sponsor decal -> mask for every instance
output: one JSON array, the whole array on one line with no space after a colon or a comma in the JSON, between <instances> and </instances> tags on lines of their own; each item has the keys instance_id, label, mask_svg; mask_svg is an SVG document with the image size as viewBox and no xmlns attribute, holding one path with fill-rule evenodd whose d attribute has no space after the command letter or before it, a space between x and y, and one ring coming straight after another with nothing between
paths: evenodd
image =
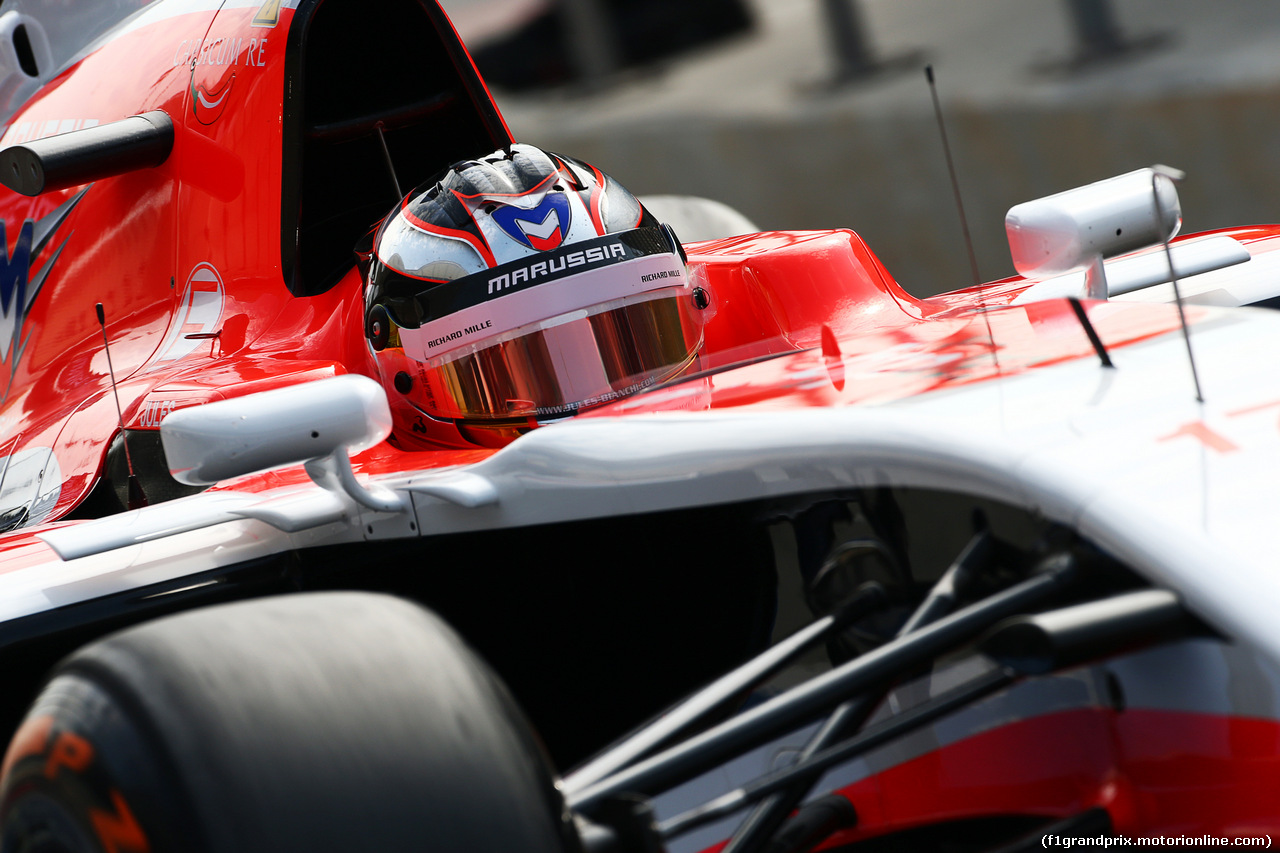
<instances>
[{"instance_id":1,"label":"sponsor decal","mask_svg":"<svg viewBox=\"0 0 1280 853\"><path fill-rule=\"evenodd\" d=\"M175 361L188 355L219 330L224 308L225 292L222 277L212 264L205 262L196 265L188 276L178 308L158 352L157 362Z\"/></svg>"},{"instance_id":2,"label":"sponsor decal","mask_svg":"<svg viewBox=\"0 0 1280 853\"><path fill-rule=\"evenodd\" d=\"M188 65L195 69L199 67L210 66L221 67L232 66L263 67L266 63L266 51L269 40L265 38L219 37L206 41L201 38L186 39L180 42L174 53L173 67Z\"/></svg>"},{"instance_id":3,"label":"sponsor decal","mask_svg":"<svg viewBox=\"0 0 1280 853\"><path fill-rule=\"evenodd\" d=\"M276 26L279 20L282 4L282 0L268 0L262 4L250 25L257 27L272 27Z\"/></svg>"},{"instance_id":4,"label":"sponsor decal","mask_svg":"<svg viewBox=\"0 0 1280 853\"><path fill-rule=\"evenodd\" d=\"M595 396L588 397L577 403L538 407L537 412L540 416L551 417L575 414L579 411L634 395L656 385L665 376L656 374L643 377L640 381L620 390L611 390Z\"/></svg>"},{"instance_id":5,"label":"sponsor decal","mask_svg":"<svg viewBox=\"0 0 1280 853\"><path fill-rule=\"evenodd\" d=\"M655 264L643 271L671 270L670 275L679 275L672 248L659 228L646 228L572 243L568 246L523 258L446 282L427 282L405 279L406 286L424 288L417 294L419 314L430 322L529 288L587 271L642 258L654 260ZM684 281L675 281L672 286L681 286ZM667 259L658 263L658 256Z\"/></svg>"},{"instance_id":6,"label":"sponsor decal","mask_svg":"<svg viewBox=\"0 0 1280 853\"><path fill-rule=\"evenodd\" d=\"M406 355L420 361L440 357L463 346L504 334L524 325L648 291L687 288L688 282L670 240L660 228L648 227L582 241L514 261L452 281L440 283L410 282L410 287L428 285L416 294L419 313L425 320L420 327L400 327L400 339Z\"/></svg>"},{"instance_id":7,"label":"sponsor decal","mask_svg":"<svg viewBox=\"0 0 1280 853\"><path fill-rule=\"evenodd\" d=\"M233 70L212 89L206 83L196 83L193 75L191 91L191 99L193 114L200 123L207 126L216 122L224 112L232 86L236 78Z\"/></svg>"},{"instance_id":8,"label":"sponsor decal","mask_svg":"<svg viewBox=\"0 0 1280 853\"><path fill-rule=\"evenodd\" d=\"M446 335L431 339L427 341L427 347L428 351L467 336L490 330L492 327L492 321L491 319L452 332Z\"/></svg>"},{"instance_id":9,"label":"sponsor decal","mask_svg":"<svg viewBox=\"0 0 1280 853\"><path fill-rule=\"evenodd\" d=\"M100 124L98 119L77 118L61 119L52 119L21 122L8 128L2 138L4 146L20 144L76 130L94 127Z\"/></svg>"},{"instance_id":10,"label":"sponsor decal","mask_svg":"<svg viewBox=\"0 0 1280 853\"><path fill-rule=\"evenodd\" d=\"M146 853L151 849L148 839L121 792L110 784L103 784L102 772L94 765L99 753L90 739L65 727L64 723L47 714L25 720L13 739L4 763L6 777L14 773L27 779L34 775L51 782L62 781L76 793L72 799L76 808L82 810L101 849L115 853Z\"/></svg>"},{"instance_id":11,"label":"sponsor decal","mask_svg":"<svg viewBox=\"0 0 1280 853\"><path fill-rule=\"evenodd\" d=\"M663 279L669 279L667 278L678 279L683 278L683 271L678 268L674 268L666 270L662 270L652 273L643 275L641 278L642 283L649 283Z\"/></svg>"},{"instance_id":12,"label":"sponsor decal","mask_svg":"<svg viewBox=\"0 0 1280 853\"><path fill-rule=\"evenodd\" d=\"M28 330L26 322L34 303L67 243L68 235L36 275L32 275L33 259L39 256L88 189L87 187L39 220L25 220L20 227L11 253L9 249L8 223L0 219L0 364L8 363L9 377L2 400L7 398L19 363L34 330Z\"/></svg>"},{"instance_id":13,"label":"sponsor decal","mask_svg":"<svg viewBox=\"0 0 1280 853\"><path fill-rule=\"evenodd\" d=\"M554 277L569 270L580 267L588 268L627 257L626 247L619 243L611 245L594 247L531 263L489 279L488 284L488 294L495 294L512 287L517 287L523 284L535 284L549 277Z\"/></svg>"},{"instance_id":14,"label":"sponsor decal","mask_svg":"<svg viewBox=\"0 0 1280 853\"><path fill-rule=\"evenodd\" d=\"M540 252L560 248L568 232L571 220L571 209L567 196L555 192L547 194L539 204L532 208L527 209L507 204L498 207L489 215L505 234L524 246Z\"/></svg>"},{"instance_id":15,"label":"sponsor decal","mask_svg":"<svg viewBox=\"0 0 1280 853\"><path fill-rule=\"evenodd\" d=\"M615 259L609 246L591 247L599 251L602 259L594 268L601 271L601 275L583 277L579 274L594 269L587 263L588 250L572 253L583 255L576 267L569 264L569 253L565 254L567 273L551 274L543 282L556 280L555 286L538 288L514 283L510 294L499 298L500 290L467 307L428 323L417 329L401 328L400 335L406 355L420 361L443 357L459 348L495 338L536 320L557 317L617 299L653 291L679 291L687 288L687 281L680 270L672 267L673 256L667 255ZM519 270L503 274L515 278ZM540 261L529 268L545 263Z\"/></svg>"},{"instance_id":16,"label":"sponsor decal","mask_svg":"<svg viewBox=\"0 0 1280 853\"><path fill-rule=\"evenodd\" d=\"M29 281L31 261L34 224L32 220L25 220L22 225L11 256L8 251L8 236L5 222L0 220L0 248L3 252L0 256L0 358L9 362L13 374L30 335L24 333L25 321L40 288Z\"/></svg>"},{"instance_id":17,"label":"sponsor decal","mask_svg":"<svg viewBox=\"0 0 1280 853\"><path fill-rule=\"evenodd\" d=\"M153 429L158 428L165 417L179 407L180 402L176 400L148 400L141 411L137 422L140 427Z\"/></svg>"}]
</instances>

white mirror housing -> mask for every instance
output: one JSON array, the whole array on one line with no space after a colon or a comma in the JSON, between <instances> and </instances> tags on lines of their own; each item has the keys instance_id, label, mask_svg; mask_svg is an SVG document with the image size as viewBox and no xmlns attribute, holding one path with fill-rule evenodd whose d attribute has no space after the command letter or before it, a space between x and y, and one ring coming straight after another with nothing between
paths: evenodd
<instances>
[{"instance_id":1,"label":"white mirror housing","mask_svg":"<svg viewBox=\"0 0 1280 853\"><path fill-rule=\"evenodd\" d=\"M1103 259L1159 243L1171 238L1181 225L1181 210L1174 182L1181 174L1165 167L1142 169L1085 186L1014 206L1006 215L1006 229L1015 270L1025 278L1041 278L1069 273L1100 264Z\"/></svg>"},{"instance_id":2,"label":"white mirror housing","mask_svg":"<svg viewBox=\"0 0 1280 853\"><path fill-rule=\"evenodd\" d=\"M161 437L170 472L179 482L191 485L205 485L247 474L333 456L359 452L377 444L390 434L392 419L385 392L378 382L360 375L345 375L178 410L167 416L161 424Z\"/></svg>"}]
</instances>

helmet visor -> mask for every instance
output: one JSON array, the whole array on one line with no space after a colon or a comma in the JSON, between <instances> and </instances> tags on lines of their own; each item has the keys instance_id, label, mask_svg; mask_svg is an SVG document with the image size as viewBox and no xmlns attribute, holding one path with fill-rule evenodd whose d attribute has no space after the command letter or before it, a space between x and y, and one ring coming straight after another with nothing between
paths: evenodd
<instances>
[{"instance_id":1,"label":"helmet visor","mask_svg":"<svg viewBox=\"0 0 1280 853\"><path fill-rule=\"evenodd\" d=\"M676 375L692 362L702 339L701 313L694 305L687 287L650 291L637 298L621 299L518 328L481 348L461 350L420 363L417 403L434 416L455 419L505 419L525 417L546 421L640 391Z\"/></svg>"}]
</instances>

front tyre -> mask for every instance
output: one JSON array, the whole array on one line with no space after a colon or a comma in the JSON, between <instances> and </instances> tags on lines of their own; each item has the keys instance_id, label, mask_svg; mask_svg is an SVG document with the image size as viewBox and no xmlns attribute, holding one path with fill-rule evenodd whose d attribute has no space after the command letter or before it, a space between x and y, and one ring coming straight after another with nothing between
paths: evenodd
<instances>
[{"instance_id":1,"label":"front tyre","mask_svg":"<svg viewBox=\"0 0 1280 853\"><path fill-rule=\"evenodd\" d=\"M409 602L385 596L354 593L326 593L242 602L181 614L121 632L86 647L60 664L11 742L0 781L0 848L6 853L119 853L301 851L420 851L564 853L578 846L540 749L502 684L438 617Z\"/></svg>"}]
</instances>

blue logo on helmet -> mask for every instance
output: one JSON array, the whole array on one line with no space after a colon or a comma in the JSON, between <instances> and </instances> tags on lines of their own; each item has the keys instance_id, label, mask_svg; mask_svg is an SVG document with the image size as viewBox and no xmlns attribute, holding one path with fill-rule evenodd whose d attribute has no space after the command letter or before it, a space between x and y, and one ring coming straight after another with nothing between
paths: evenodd
<instances>
[{"instance_id":1,"label":"blue logo on helmet","mask_svg":"<svg viewBox=\"0 0 1280 853\"><path fill-rule=\"evenodd\" d=\"M567 197L562 193L550 191L536 207L528 209L502 204L491 214L492 218L506 234L525 246L538 251L544 251L557 248L564 242L570 223L570 206Z\"/></svg>"}]
</instances>

